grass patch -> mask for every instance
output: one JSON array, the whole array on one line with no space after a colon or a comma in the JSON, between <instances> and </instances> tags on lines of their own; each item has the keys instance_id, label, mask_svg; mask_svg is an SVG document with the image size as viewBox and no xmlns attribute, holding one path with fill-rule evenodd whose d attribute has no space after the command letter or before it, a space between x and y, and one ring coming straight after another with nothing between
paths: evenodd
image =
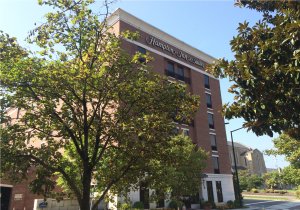
<instances>
[{"instance_id":1,"label":"grass patch","mask_svg":"<svg viewBox=\"0 0 300 210\"><path fill-rule=\"evenodd\" d=\"M285 197L268 196L262 196L258 195L254 196L244 195L243 196L244 199L248 199L263 200L268 200L283 201L288 201L289 199Z\"/></svg>"}]
</instances>

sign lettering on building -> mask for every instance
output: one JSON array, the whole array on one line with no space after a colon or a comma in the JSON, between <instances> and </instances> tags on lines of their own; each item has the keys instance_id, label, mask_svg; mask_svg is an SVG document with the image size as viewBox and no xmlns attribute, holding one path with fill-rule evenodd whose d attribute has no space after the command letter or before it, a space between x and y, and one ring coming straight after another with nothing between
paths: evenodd
<instances>
[{"instance_id":1,"label":"sign lettering on building","mask_svg":"<svg viewBox=\"0 0 300 210\"><path fill-rule=\"evenodd\" d=\"M160 41L154 37L153 36L150 36L146 37L146 42L149 46L150 45L160 48L164 51L166 51L168 52L174 56L176 56L199 66L203 69L204 69L204 65L203 61L200 60L182 51L178 50L177 50L173 48L167 44L164 43Z\"/></svg>"}]
</instances>

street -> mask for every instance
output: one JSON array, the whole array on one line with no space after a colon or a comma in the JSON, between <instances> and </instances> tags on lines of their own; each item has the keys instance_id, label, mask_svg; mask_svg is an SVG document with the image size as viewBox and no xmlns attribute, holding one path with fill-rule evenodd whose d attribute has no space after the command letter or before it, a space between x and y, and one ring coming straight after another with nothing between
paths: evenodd
<instances>
[{"instance_id":1,"label":"street","mask_svg":"<svg viewBox=\"0 0 300 210\"><path fill-rule=\"evenodd\" d=\"M265 210L269 209L276 210L300 210L300 201L283 201L265 200L246 199L244 199L244 205L249 208L246 209L251 210Z\"/></svg>"}]
</instances>

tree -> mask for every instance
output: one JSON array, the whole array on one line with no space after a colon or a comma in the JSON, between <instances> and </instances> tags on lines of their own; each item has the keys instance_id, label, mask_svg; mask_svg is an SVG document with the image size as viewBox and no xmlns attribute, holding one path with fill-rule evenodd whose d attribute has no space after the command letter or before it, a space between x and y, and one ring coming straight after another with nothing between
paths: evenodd
<instances>
[{"instance_id":1,"label":"tree","mask_svg":"<svg viewBox=\"0 0 300 210\"><path fill-rule=\"evenodd\" d=\"M264 178L266 186L270 189L274 189L281 188L284 183L283 176L283 174L278 171L271 171L273 172L269 172L265 174L264 174L263 178Z\"/></svg>"},{"instance_id":2,"label":"tree","mask_svg":"<svg viewBox=\"0 0 300 210\"><path fill-rule=\"evenodd\" d=\"M261 177L256 174L249 174L251 173L247 170L240 170L239 173L239 178L240 188L241 190L245 190L249 191L254 188L259 188L263 185L263 181L264 181L262 177Z\"/></svg>"},{"instance_id":3,"label":"tree","mask_svg":"<svg viewBox=\"0 0 300 210\"><path fill-rule=\"evenodd\" d=\"M227 77L234 84L229 88L229 92L234 94L234 103L224 105L224 111L226 118L230 119L236 117L244 118L245 121L244 126L250 129L258 135L268 134L272 136L274 132L281 132L290 129L294 129L300 135L300 74L299 70L300 56L300 29L299 31L300 6L299 2L295 1L282 0L278 1L250 1L242 0L237 2L238 6L256 10L263 14L262 19L257 22L254 26L250 27L248 22L239 23L238 31L238 35L231 40L230 44L235 57L232 61L221 59L210 67L209 71L215 75L222 78Z\"/></svg>"},{"instance_id":4,"label":"tree","mask_svg":"<svg viewBox=\"0 0 300 210\"><path fill-rule=\"evenodd\" d=\"M283 172L283 177L282 177L285 184L291 185L300 186L300 169L298 168L296 168L292 166L288 166L284 168L283 167L282 174Z\"/></svg>"},{"instance_id":5,"label":"tree","mask_svg":"<svg viewBox=\"0 0 300 210\"><path fill-rule=\"evenodd\" d=\"M290 136L290 134L284 134L286 133L282 134L277 138L273 139L274 146L275 148L274 149L266 150L266 154L269 155L284 155L286 158L291 164L293 166L296 168L300 168L300 143L299 139L296 139Z\"/></svg>"},{"instance_id":6,"label":"tree","mask_svg":"<svg viewBox=\"0 0 300 210\"><path fill-rule=\"evenodd\" d=\"M93 208L95 209L98 203L111 193L119 193L136 188L143 177L147 177L152 185L158 185L160 180L155 171L156 164L174 166L183 164L181 150L186 154L193 143L174 139L173 131L175 127L173 120L188 122L199 107L198 98L189 94L182 85L170 83L164 78L151 72L147 64L150 58L145 56L146 63L138 62L142 54L129 55L120 47L124 38L135 39L138 34L127 32L118 37L111 33L106 23L108 4L104 7L104 16L95 15L89 7L93 0L46 0L39 3L53 7L54 11L46 15L47 22L33 30L28 38L29 42L41 48L39 55L34 54L18 45L15 39L4 33L0 32L0 75L1 87L5 89L2 97L9 102L10 109L20 110L20 117L8 116L1 129L1 171L10 174L8 178L19 181L27 177L29 169L34 168L36 175L30 186L33 192L49 196L59 183L63 190L76 198L82 210L90 210L91 181L97 182L95 189L99 194Z\"/></svg>"},{"instance_id":7,"label":"tree","mask_svg":"<svg viewBox=\"0 0 300 210\"><path fill-rule=\"evenodd\" d=\"M199 197L199 192L201 185L201 173L198 171L202 171L206 165L204 161L208 158L208 153L207 153L200 149L195 148L195 146L190 143L190 139L186 137L180 137L180 136L174 139L184 145L180 147L175 147L171 148L169 153L171 157L180 155L179 161L174 165L165 166L167 165L160 165L162 170L155 170L164 172L159 175L162 179L161 183L166 186L158 185L156 189L165 189L164 191L169 193L172 200L183 202L187 208L190 208L192 198Z\"/></svg>"},{"instance_id":8,"label":"tree","mask_svg":"<svg viewBox=\"0 0 300 210\"><path fill-rule=\"evenodd\" d=\"M166 149L166 153L168 153L169 157L173 159L175 156L176 160L172 164L166 165L164 161L156 161L152 163L152 167L153 171L149 175L145 177L143 181L148 184L148 187L152 189L158 189L153 196L155 200L165 199L167 197L178 202L182 202L188 204L191 197L197 195L199 191L201 184L201 172L206 165L205 161L208 157L208 153L203 150L192 144L190 138L182 135L178 135L173 138L174 146ZM156 178L159 177L159 180Z\"/></svg>"}]
</instances>

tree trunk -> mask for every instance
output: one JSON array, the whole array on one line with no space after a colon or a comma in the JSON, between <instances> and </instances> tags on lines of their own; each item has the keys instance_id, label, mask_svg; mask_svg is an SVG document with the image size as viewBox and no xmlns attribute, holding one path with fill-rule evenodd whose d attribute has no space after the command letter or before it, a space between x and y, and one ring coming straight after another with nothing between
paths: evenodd
<instances>
[{"instance_id":1,"label":"tree trunk","mask_svg":"<svg viewBox=\"0 0 300 210\"><path fill-rule=\"evenodd\" d=\"M80 210L90 210L90 201L91 183L91 174L90 170L85 168L84 172L83 173L83 178L82 183L83 187L82 192L82 198L80 204Z\"/></svg>"}]
</instances>

